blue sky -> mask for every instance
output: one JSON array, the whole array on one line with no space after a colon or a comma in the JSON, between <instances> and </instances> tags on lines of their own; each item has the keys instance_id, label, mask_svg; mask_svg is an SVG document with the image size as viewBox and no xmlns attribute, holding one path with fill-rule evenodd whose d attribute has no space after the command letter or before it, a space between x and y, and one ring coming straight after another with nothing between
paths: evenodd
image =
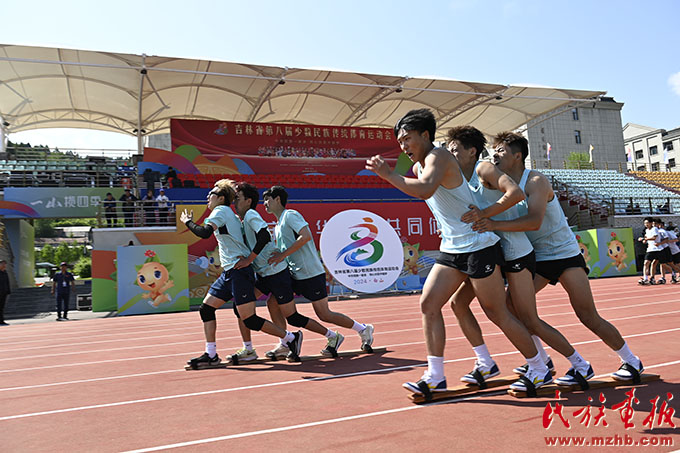
<instances>
[{"instance_id":1,"label":"blue sky","mask_svg":"<svg viewBox=\"0 0 680 453\"><path fill-rule=\"evenodd\" d=\"M624 105L621 120L666 129L680 127L680 34L677 29L680 6L679 1L541 1L537 0L441 1L268 1L246 2L216 1L126 1L105 2L67 1L26 1L3 3L0 43L72 48L177 57L198 58L279 66L325 68L392 75L435 76L471 81L507 84L528 84L605 91ZM115 134L78 130L45 130L18 134L9 138L60 147L136 148L136 140Z\"/></svg>"}]
</instances>

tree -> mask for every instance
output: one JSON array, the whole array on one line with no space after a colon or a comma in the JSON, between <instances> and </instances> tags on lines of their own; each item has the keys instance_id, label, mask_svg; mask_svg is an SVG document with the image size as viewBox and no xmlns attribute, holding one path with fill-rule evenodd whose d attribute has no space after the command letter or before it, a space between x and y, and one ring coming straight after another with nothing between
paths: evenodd
<instances>
[{"instance_id":1,"label":"tree","mask_svg":"<svg viewBox=\"0 0 680 453\"><path fill-rule=\"evenodd\" d=\"M567 158L567 169L594 169L593 163L590 162L590 157L588 153L571 152Z\"/></svg>"},{"instance_id":2,"label":"tree","mask_svg":"<svg viewBox=\"0 0 680 453\"><path fill-rule=\"evenodd\" d=\"M47 243L39 252L36 256L36 260L39 260L39 262L47 262L55 264L55 250L53 246Z\"/></svg>"}]
</instances>

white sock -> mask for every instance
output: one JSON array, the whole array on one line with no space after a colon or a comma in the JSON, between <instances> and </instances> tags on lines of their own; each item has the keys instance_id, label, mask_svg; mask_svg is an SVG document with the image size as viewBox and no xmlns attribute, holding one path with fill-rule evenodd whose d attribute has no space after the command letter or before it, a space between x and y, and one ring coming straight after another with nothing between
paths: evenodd
<instances>
[{"instance_id":1,"label":"white sock","mask_svg":"<svg viewBox=\"0 0 680 453\"><path fill-rule=\"evenodd\" d=\"M206 352L211 358L216 356L215 355L217 354L216 349L216 342L206 342Z\"/></svg>"},{"instance_id":2,"label":"white sock","mask_svg":"<svg viewBox=\"0 0 680 453\"><path fill-rule=\"evenodd\" d=\"M244 340L243 344L244 348L248 351L252 351L253 349L252 341L249 341L245 342Z\"/></svg>"},{"instance_id":3,"label":"white sock","mask_svg":"<svg viewBox=\"0 0 680 453\"><path fill-rule=\"evenodd\" d=\"M477 359L478 363L483 366L490 367L494 363L486 345L484 343L479 346L473 347L473 351L475 352Z\"/></svg>"},{"instance_id":4,"label":"white sock","mask_svg":"<svg viewBox=\"0 0 680 453\"><path fill-rule=\"evenodd\" d=\"M427 355L428 365L428 373L431 379L437 382L441 381L445 378L444 373L443 367L444 357L432 356Z\"/></svg>"},{"instance_id":5,"label":"white sock","mask_svg":"<svg viewBox=\"0 0 680 453\"><path fill-rule=\"evenodd\" d=\"M362 332L366 327L366 325L361 323L357 323L355 320L354 323L352 327L352 329L358 332Z\"/></svg>"},{"instance_id":6,"label":"white sock","mask_svg":"<svg viewBox=\"0 0 680 453\"><path fill-rule=\"evenodd\" d=\"M333 338L337 336L337 333L329 329L327 329L327 331L325 335L326 338Z\"/></svg>"},{"instance_id":7,"label":"white sock","mask_svg":"<svg viewBox=\"0 0 680 453\"><path fill-rule=\"evenodd\" d=\"M540 356L544 363L546 363L549 361L549 357L542 344L541 340L538 336L534 335L531 336L531 337L533 341Z\"/></svg>"},{"instance_id":8,"label":"white sock","mask_svg":"<svg viewBox=\"0 0 680 453\"><path fill-rule=\"evenodd\" d=\"M639 367L640 360L634 355L628 346L626 341L622 348L615 352L618 354L622 361L630 364L634 366Z\"/></svg>"},{"instance_id":9,"label":"white sock","mask_svg":"<svg viewBox=\"0 0 680 453\"><path fill-rule=\"evenodd\" d=\"M537 354L533 357L526 359L529 367L535 370L540 373L546 373L547 375L548 370L546 365L539 354Z\"/></svg>"},{"instance_id":10,"label":"white sock","mask_svg":"<svg viewBox=\"0 0 680 453\"><path fill-rule=\"evenodd\" d=\"M294 340L295 337L294 337L293 333L286 331L286 335L281 339L281 344L282 344L287 347L289 342L293 340Z\"/></svg>"},{"instance_id":11,"label":"white sock","mask_svg":"<svg viewBox=\"0 0 680 453\"><path fill-rule=\"evenodd\" d=\"M570 356L566 358L570 361L570 362L573 368L576 370L587 368L587 363L577 351L576 351Z\"/></svg>"}]
</instances>

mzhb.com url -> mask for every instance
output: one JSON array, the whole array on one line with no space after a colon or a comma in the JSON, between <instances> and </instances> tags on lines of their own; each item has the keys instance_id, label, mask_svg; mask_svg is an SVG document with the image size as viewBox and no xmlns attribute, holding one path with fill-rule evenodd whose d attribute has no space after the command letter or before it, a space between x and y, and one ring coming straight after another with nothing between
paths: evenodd
<instances>
[{"instance_id":1,"label":"mzhb.com url","mask_svg":"<svg viewBox=\"0 0 680 453\"><path fill-rule=\"evenodd\" d=\"M557 436L553 437L549 436L543 437L547 446L552 446L567 447L571 446L578 447L588 446L597 447L617 446L636 447L644 447L649 446L653 447L664 446L673 446L673 441L672 437L664 436L644 437L646 436L634 437L627 435L616 435L612 436L597 436L587 437L565 436Z\"/></svg>"}]
</instances>

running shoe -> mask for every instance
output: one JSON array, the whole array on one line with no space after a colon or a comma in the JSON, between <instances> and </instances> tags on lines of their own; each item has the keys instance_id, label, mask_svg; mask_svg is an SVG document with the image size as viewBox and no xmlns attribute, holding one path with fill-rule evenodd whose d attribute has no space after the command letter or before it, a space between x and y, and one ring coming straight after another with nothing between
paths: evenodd
<instances>
[{"instance_id":1,"label":"running shoe","mask_svg":"<svg viewBox=\"0 0 680 453\"><path fill-rule=\"evenodd\" d=\"M279 343L279 345L274 349L266 352L265 354L268 359L273 360L282 359L287 357L291 350L285 345Z\"/></svg>"},{"instance_id":2,"label":"running shoe","mask_svg":"<svg viewBox=\"0 0 680 453\"><path fill-rule=\"evenodd\" d=\"M535 369L529 368L527 372L522 376L532 382L536 390L537 389L548 384L552 383L553 380L551 372L549 370L546 374L538 373ZM517 391L527 392L526 386L523 380L521 379L510 385L510 389Z\"/></svg>"},{"instance_id":3,"label":"running shoe","mask_svg":"<svg viewBox=\"0 0 680 453\"><path fill-rule=\"evenodd\" d=\"M417 382L407 382L403 384L404 388L416 394L423 395L424 393L423 388L428 388L430 392L442 392L447 390L447 386L445 378L438 382L431 379L427 373Z\"/></svg>"},{"instance_id":4,"label":"running shoe","mask_svg":"<svg viewBox=\"0 0 680 453\"><path fill-rule=\"evenodd\" d=\"M205 368L214 367L220 364L221 360L217 354L211 358L206 351L201 356L191 359L188 363L192 368L197 369L201 369Z\"/></svg>"},{"instance_id":5,"label":"running shoe","mask_svg":"<svg viewBox=\"0 0 680 453\"><path fill-rule=\"evenodd\" d=\"M229 357L229 361L232 362L240 363L254 361L258 359L258 355L254 349L249 350L244 347Z\"/></svg>"},{"instance_id":6,"label":"running shoe","mask_svg":"<svg viewBox=\"0 0 680 453\"><path fill-rule=\"evenodd\" d=\"M288 360L299 360L299 355L301 350L301 346L303 338L303 332L298 330L298 331L293 333L294 339L288 343L288 347L290 351L287 356Z\"/></svg>"},{"instance_id":7,"label":"running shoe","mask_svg":"<svg viewBox=\"0 0 680 453\"><path fill-rule=\"evenodd\" d=\"M491 366L482 366L477 360L475 363L475 368L470 372L460 378L461 381L471 384L478 384L478 382L474 375L477 370L485 382L488 379L499 375L500 373L499 369L496 363L493 361Z\"/></svg>"},{"instance_id":8,"label":"running shoe","mask_svg":"<svg viewBox=\"0 0 680 453\"><path fill-rule=\"evenodd\" d=\"M580 375L586 380L592 379L594 376L594 372L592 366L587 362L587 369L577 370L573 367L569 369L565 376L562 377L555 380L555 384L559 386L576 386L580 385L579 381L576 378L576 372Z\"/></svg>"},{"instance_id":9,"label":"running shoe","mask_svg":"<svg viewBox=\"0 0 680 453\"><path fill-rule=\"evenodd\" d=\"M525 363L525 364L519 367L517 367L512 371L516 374L520 375L524 375L529 367L527 363ZM553 363L550 357L548 357L548 362L547 360L546 365L551 373L552 374L556 373L555 372L555 368Z\"/></svg>"},{"instance_id":10,"label":"running shoe","mask_svg":"<svg viewBox=\"0 0 680 453\"><path fill-rule=\"evenodd\" d=\"M616 380L631 380L633 376L631 372L625 368L631 367L638 371L639 375L643 373L644 369L642 362L638 360L639 366L637 367L632 364L624 362L619 369L615 372L611 374L611 377Z\"/></svg>"},{"instance_id":11,"label":"running shoe","mask_svg":"<svg viewBox=\"0 0 680 453\"><path fill-rule=\"evenodd\" d=\"M359 334L360 338L361 336L362 342L361 349L372 346L374 340L373 336L374 330L374 326L368 323L365 328Z\"/></svg>"},{"instance_id":12,"label":"running shoe","mask_svg":"<svg viewBox=\"0 0 680 453\"><path fill-rule=\"evenodd\" d=\"M327 344L325 348L320 352L324 356L331 357L336 355L338 350L340 346L344 340L344 336L336 331L336 336L328 338Z\"/></svg>"}]
</instances>

